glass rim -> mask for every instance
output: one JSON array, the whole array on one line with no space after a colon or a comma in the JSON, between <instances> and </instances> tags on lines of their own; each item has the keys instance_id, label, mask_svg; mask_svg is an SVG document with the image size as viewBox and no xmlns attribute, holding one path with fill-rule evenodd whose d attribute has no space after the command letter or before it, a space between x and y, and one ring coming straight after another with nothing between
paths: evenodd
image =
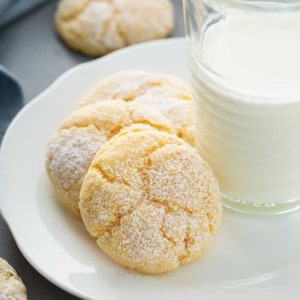
<instances>
[{"instance_id":1,"label":"glass rim","mask_svg":"<svg viewBox=\"0 0 300 300\"><path fill-rule=\"evenodd\" d=\"M213 2L217 3L222 7L232 7L240 9L249 10L260 12L292 12L300 10L300 0L245 0L204 0L204 2L208 2L206 3Z\"/></svg>"},{"instance_id":2,"label":"glass rim","mask_svg":"<svg viewBox=\"0 0 300 300\"><path fill-rule=\"evenodd\" d=\"M292 103L299 103L300 99L300 85L292 85L281 90L280 93L276 93L268 94L268 92L260 91L256 92L250 89L244 88L238 89L229 81L213 71L204 64L197 64L201 70L202 74L210 80L212 80L216 83L218 88L240 98L241 96L248 101L255 102L258 98L260 102L273 102L279 104L286 101L287 96ZM300 0L255 0L185 0L186 3L203 4L216 9L216 11L228 8L249 9L255 12L268 13L279 12L293 13L300 12ZM191 33L186 25L186 32L185 34L190 58L195 62L197 61L194 51L194 46L192 40ZM188 23L190 12L185 11L186 20ZM215 4L219 7L214 7Z\"/></svg>"}]
</instances>

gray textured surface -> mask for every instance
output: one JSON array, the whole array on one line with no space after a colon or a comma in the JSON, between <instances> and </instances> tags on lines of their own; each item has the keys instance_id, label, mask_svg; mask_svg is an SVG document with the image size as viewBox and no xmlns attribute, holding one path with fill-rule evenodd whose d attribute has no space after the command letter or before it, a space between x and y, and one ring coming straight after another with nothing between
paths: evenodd
<instances>
[{"instance_id":1,"label":"gray textured surface","mask_svg":"<svg viewBox=\"0 0 300 300\"><path fill-rule=\"evenodd\" d=\"M0 31L0 63L10 70L19 80L22 86L24 92L26 103L37 95L47 87L61 74L68 69L79 63L87 61L91 59L71 51L62 44L55 33L53 26L53 16L57 1L50 1L50 3L45 5L32 13L26 16ZM30 300L66 299L78 299L61 290L49 282L36 272L27 262L18 249L8 229L0 215L0 256L9 261L15 268L27 286L28 294ZM176 24L173 36L182 36L184 33L181 0L173 0L176 8Z\"/></svg>"}]
</instances>

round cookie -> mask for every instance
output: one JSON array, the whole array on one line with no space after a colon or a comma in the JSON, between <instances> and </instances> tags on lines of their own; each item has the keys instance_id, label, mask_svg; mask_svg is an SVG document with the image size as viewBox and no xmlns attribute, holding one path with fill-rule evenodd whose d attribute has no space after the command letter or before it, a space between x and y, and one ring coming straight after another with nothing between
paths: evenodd
<instances>
[{"instance_id":1,"label":"round cookie","mask_svg":"<svg viewBox=\"0 0 300 300\"><path fill-rule=\"evenodd\" d=\"M63 40L73 49L91 56L99 56L120 48L137 43L150 40L164 38L172 32L174 25L174 14L173 7L170 0L155 0L147 1L125 0L108 0L104 1L92 0L60 0L55 17L55 22L57 30Z\"/></svg>"},{"instance_id":2,"label":"round cookie","mask_svg":"<svg viewBox=\"0 0 300 300\"><path fill-rule=\"evenodd\" d=\"M178 136L181 137L191 145L194 146L195 142L193 122L191 98L190 89L187 83L175 77L169 75L142 71L121 71L105 78L100 81L83 100L80 104L82 106L106 99L122 99L126 101L133 101L142 103L150 106L168 118L172 123L176 130Z\"/></svg>"},{"instance_id":3,"label":"round cookie","mask_svg":"<svg viewBox=\"0 0 300 300\"><path fill-rule=\"evenodd\" d=\"M0 300L15 299L22 300L27 300L26 289L22 281L15 271L4 259L0 258Z\"/></svg>"},{"instance_id":4,"label":"round cookie","mask_svg":"<svg viewBox=\"0 0 300 300\"><path fill-rule=\"evenodd\" d=\"M172 126L168 120L145 105L133 102L129 103L120 100L118 101L104 101L83 107L73 113L63 121L59 129L54 135L49 143L46 158L46 168L50 179L54 187L58 199L62 202L78 216L80 216L79 207L79 193L83 179L95 155L104 144L124 127L137 123L147 124L155 128L169 132L174 133Z\"/></svg>"},{"instance_id":5,"label":"round cookie","mask_svg":"<svg viewBox=\"0 0 300 300\"><path fill-rule=\"evenodd\" d=\"M111 257L125 267L152 274L173 270L181 264L194 260L204 252L221 223L222 215L218 183L211 169L201 158L195 149L177 137L160 131L145 131L141 128L129 128L123 130L102 147L95 157L84 180L80 195L80 208L83 221L90 234L97 239L98 246Z\"/></svg>"}]
</instances>

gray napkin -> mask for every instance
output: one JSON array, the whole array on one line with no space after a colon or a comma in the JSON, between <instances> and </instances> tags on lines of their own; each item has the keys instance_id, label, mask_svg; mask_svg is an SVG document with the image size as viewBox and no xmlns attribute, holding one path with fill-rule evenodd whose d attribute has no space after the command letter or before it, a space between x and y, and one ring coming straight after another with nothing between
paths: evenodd
<instances>
[{"instance_id":1,"label":"gray napkin","mask_svg":"<svg viewBox=\"0 0 300 300\"><path fill-rule=\"evenodd\" d=\"M0 64L0 145L6 129L12 119L20 109L23 104L23 97L22 92L20 86L17 82L13 75L9 73L9 71L4 68Z\"/></svg>"},{"instance_id":2,"label":"gray napkin","mask_svg":"<svg viewBox=\"0 0 300 300\"><path fill-rule=\"evenodd\" d=\"M0 145L2 140L4 133L10 122L23 105L23 95L19 83L9 71L0 65ZM31 10L35 8L39 5L47 1L48 0L0 0L0 31L2 26L8 25L12 21L21 16L27 13Z\"/></svg>"},{"instance_id":3,"label":"gray napkin","mask_svg":"<svg viewBox=\"0 0 300 300\"><path fill-rule=\"evenodd\" d=\"M43 3L47 1L48 0L0 0L0 28L14 20L19 17L25 14L38 6Z\"/></svg>"}]
</instances>

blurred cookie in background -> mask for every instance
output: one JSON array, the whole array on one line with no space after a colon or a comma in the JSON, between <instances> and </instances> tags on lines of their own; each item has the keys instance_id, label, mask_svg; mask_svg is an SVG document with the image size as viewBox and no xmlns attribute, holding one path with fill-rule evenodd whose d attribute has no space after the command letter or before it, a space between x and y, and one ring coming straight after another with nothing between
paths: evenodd
<instances>
[{"instance_id":1,"label":"blurred cookie in background","mask_svg":"<svg viewBox=\"0 0 300 300\"><path fill-rule=\"evenodd\" d=\"M67 45L75 50L91 56L99 56L135 43L151 40L163 38L167 36L173 31L174 25L174 12L172 4L170 0L155 0L147 1L125 0L110 0L106 1L86 0L60 0L55 17L55 22L58 33Z\"/></svg>"}]
</instances>

